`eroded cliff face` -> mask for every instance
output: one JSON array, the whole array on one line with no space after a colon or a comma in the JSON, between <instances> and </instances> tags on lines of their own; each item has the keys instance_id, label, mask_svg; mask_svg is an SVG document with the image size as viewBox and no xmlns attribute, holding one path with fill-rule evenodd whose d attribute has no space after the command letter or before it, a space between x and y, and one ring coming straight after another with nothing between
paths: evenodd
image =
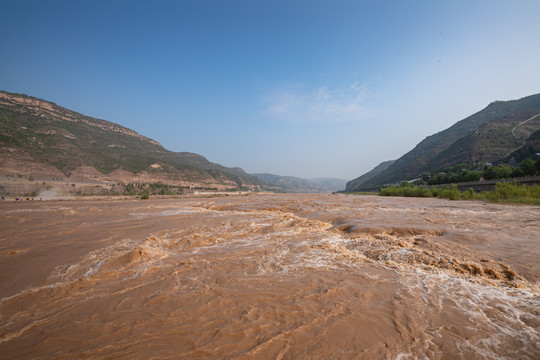
<instances>
[{"instance_id":1,"label":"eroded cliff face","mask_svg":"<svg viewBox=\"0 0 540 360\"><path fill-rule=\"evenodd\" d=\"M160 143L122 126L108 121L92 118L67 109L50 102L19 94L0 92L0 191L7 194L31 193L52 187L64 194L71 194L75 190L82 192L83 185L75 185L69 188L57 188L55 181L95 184L84 186L85 193L101 193L111 190L111 184L124 185L133 183L144 184L160 183L185 189L195 188L221 190L241 188L259 188L263 185L262 181L249 175L237 168L231 169L212 163L201 155L190 153L176 153L163 148Z\"/></svg>"},{"instance_id":2,"label":"eroded cliff face","mask_svg":"<svg viewBox=\"0 0 540 360\"><path fill-rule=\"evenodd\" d=\"M111 131L125 135L132 136L138 139L146 141L158 146L162 146L159 142L141 135L134 131L114 123L89 117L73 112L47 101L16 94L5 93L0 91L0 106L4 106L12 108L23 113L27 113L36 117L51 119L58 121L83 122L88 125L97 127L105 131ZM51 134L56 131L50 130L45 133Z\"/></svg>"}]
</instances>

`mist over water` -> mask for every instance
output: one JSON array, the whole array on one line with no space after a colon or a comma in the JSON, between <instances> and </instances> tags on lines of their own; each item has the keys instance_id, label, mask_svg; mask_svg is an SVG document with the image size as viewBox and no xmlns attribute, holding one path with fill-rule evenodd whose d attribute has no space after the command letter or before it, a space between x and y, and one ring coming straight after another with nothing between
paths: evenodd
<instances>
[{"instance_id":1,"label":"mist over water","mask_svg":"<svg viewBox=\"0 0 540 360\"><path fill-rule=\"evenodd\" d=\"M540 357L540 264L540 207L424 199L322 195L252 195L154 200L25 202L0 204L0 353L4 359L37 358L145 358L336 359L471 359L534 359Z\"/></svg>"}]
</instances>

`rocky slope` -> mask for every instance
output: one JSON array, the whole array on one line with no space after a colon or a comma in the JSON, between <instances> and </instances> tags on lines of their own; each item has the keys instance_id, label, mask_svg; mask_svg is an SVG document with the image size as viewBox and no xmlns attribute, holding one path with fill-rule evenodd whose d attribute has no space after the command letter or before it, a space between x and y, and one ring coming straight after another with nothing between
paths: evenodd
<instances>
[{"instance_id":1,"label":"rocky slope","mask_svg":"<svg viewBox=\"0 0 540 360\"><path fill-rule=\"evenodd\" d=\"M211 162L200 155L187 152L174 152L164 149L158 142L143 136L132 130L111 122L85 116L47 101L24 95L0 91L0 176L15 178L85 181L101 183L161 183L185 189L194 188L223 190L228 189L259 189L265 186L263 181L246 173L242 169L225 167Z\"/></svg>"},{"instance_id":2,"label":"rocky slope","mask_svg":"<svg viewBox=\"0 0 540 360\"><path fill-rule=\"evenodd\" d=\"M540 116L536 117L540 112L540 93L517 100L493 102L484 109L458 122L447 129L426 138L413 149L394 162L391 166L365 181L360 181L358 186L353 186L360 178L351 181L346 191L355 191L378 188L383 185L417 177L423 172L441 170L449 166L465 163L473 168L482 166L486 163L496 161L525 145L527 139L532 133L540 128Z\"/></svg>"},{"instance_id":3,"label":"rocky slope","mask_svg":"<svg viewBox=\"0 0 540 360\"><path fill-rule=\"evenodd\" d=\"M526 143L522 147L503 158L493 163L495 165L503 163L509 164L513 166L528 158L533 157L536 155L540 154L540 130L537 130L528 137Z\"/></svg>"},{"instance_id":4,"label":"rocky slope","mask_svg":"<svg viewBox=\"0 0 540 360\"><path fill-rule=\"evenodd\" d=\"M357 191L356 189L362 189L363 184L369 181L390 167L396 160L391 160L383 162L370 171L359 177L351 181L347 182L345 190L346 192L350 192Z\"/></svg>"}]
</instances>

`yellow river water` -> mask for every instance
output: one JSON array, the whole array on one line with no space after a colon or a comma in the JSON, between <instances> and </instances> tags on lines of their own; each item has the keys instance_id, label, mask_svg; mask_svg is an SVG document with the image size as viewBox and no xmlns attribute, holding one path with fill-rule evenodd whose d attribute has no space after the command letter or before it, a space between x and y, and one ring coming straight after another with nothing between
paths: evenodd
<instances>
[{"instance_id":1,"label":"yellow river water","mask_svg":"<svg viewBox=\"0 0 540 360\"><path fill-rule=\"evenodd\" d=\"M0 203L0 359L10 359L416 359L540 359L540 207L424 199L334 195L251 195L139 200L32 201Z\"/></svg>"}]
</instances>

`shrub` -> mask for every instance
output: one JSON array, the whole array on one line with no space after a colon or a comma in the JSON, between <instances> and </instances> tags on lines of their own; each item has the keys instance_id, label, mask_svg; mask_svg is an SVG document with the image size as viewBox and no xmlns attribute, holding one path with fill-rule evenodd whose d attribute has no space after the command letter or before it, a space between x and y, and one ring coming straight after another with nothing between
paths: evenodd
<instances>
[{"instance_id":1,"label":"shrub","mask_svg":"<svg viewBox=\"0 0 540 360\"><path fill-rule=\"evenodd\" d=\"M536 164L534 160L530 158L526 158L528 159L523 160L520 165L519 168L524 176L534 176L536 173Z\"/></svg>"},{"instance_id":2,"label":"shrub","mask_svg":"<svg viewBox=\"0 0 540 360\"><path fill-rule=\"evenodd\" d=\"M430 189L431 188L421 187L415 187L407 189L407 193L406 196L417 197L432 197L432 193Z\"/></svg>"},{"instance_id":3,"label":"shrub","mask_svg":"<svg viewBox=\"0 0 540 360\"><path fill-rule=\"evenodd\" d=\"M469 171L464 172L460 181L479 181L482 176L482 173L479 171L473 171L467 170Z\"/></svg>"},{"instance_id":4,"label":"shrub","mask_svg":"<svg viewBox=\"0 0 540 360\"><path fill-rule=\"evenodd\" d=\"M145 191L141 194L140 198L143 199L149 199L150 196L148 191Z\"/></svg>"},{"instance_id":5,"label":"shrub","mask_svg":"<svg viewBox=\"0 0 540 360\"><path fill-rule=\"evenodd\" d=\"M497 183L494 190L477 193L471 188L465 191L460 192L456 185L441 187L422 187L418 186L414 187L409 184L400 186L392 186L380 189L379 194L383 196L431 197L435 197L453 200L460 200L458 199L470 200L474 199L495 202L505 201L510 202L529 203L540 204L540 185L534 185L530 186L513 183Z\"/></svg>"},{"instance_id":6,"label":"shrub","mask_svg":"<svg viewBox=\"0 0 540 360\"><path fill-rule=\"evenodd\" d=\"M467 200L469 200L474 199L476 194L472 188L470 188L467 190L462 192L461 194L461 198Z\"/></svg>"},{"instance_id":7,"label":"shrub","mask_svg":"<svg viewBox=\"0 0 540 360\"><path fill-rule=\"evenodd\" d=\"M504 178L508 178L512 176L514 171L512 167L506 164L502 164L498 166L488 167L484 172L484 178L487 180L500 179Z\"/></svg>"},{"instance_id":8,"label":"shrub","mask_svg":"<svg viewBox=\"0 0 540 360\"><path fill-rule=\"evenodd\" d=\"M540 199L540 185L532 185L534 186L529 186L529 191L530 197L536 199Z\"/></svg>"},{"instance_id":9,"label":"shrub","mask_svg":"<svg viewBox=\"0 0 540 360\"><path fill-rule=\"evenodd\" d=\"M508 199L524 197L528 197L528 189L526 185L519 185L511 183L497 183L495 187L494 192L502 199Z\"/></svg>"},{"instance_id":10,"label":"shrub","mask_svg":"<svg viewBox=\"0 0 540 360\"><path fill-rule=\"evenodd\" d=\"M389 187L381 188L379 192L381 196L400 196L399 191L400 191L398 187L392 186L393 187Z\"/></svg>"},{"instance_id":11,"label":"shrub","mask_svg":"<svg viewBox=\"0 0 540 360\"><path fill-rule=\"evenodd\" d=\"M380 189L379 193L383 196L395 196L416 197L429 197L433 196L430 188L419 186L413 186L409 184L403 184L400 186L392 186Z\"/></svg>"},{"instance_id":12,"label":"shrub","mask_svg":"<svg viewBox=\"0 0 540 360\"><path fill-rule=\"evenodd\" d=\"M445 187L441 189L437 196L440 198L444 198L452 200L459 200L461 195L459 190L456 185L452 185L449 187Z\"/></svg>"}]
</instances>

